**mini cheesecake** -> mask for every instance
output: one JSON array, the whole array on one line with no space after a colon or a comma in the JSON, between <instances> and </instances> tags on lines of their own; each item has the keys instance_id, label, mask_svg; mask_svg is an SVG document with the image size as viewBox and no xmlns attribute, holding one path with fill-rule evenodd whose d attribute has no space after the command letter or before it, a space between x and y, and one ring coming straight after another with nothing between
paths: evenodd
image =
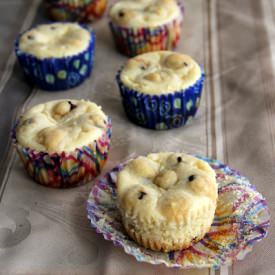
<instances>
[{"instance_id":1,"label":"mini cheesecake","mask_svg":"<svg viewBox=\"0 0 275 275\"><path fill-rule=\"evenodd\" d=\"M180 250L189 247L194 242L202 239L209 230L213 221L217 203L218 189L214 170L204 161L195 157L182 153L166 152L162 152L139 157L128 162L119 173L116 182L117 189L118 205L124 226L127 232L136 242L145 247L154 250L167 252L175 250Z\"/></svg>"},{"instance_id":2,"label":"mini cheesecake","mask_svg":"<svg viewBox=\"0 0 275 275\"><path fill-rule=\"evenodd\" d=\"M111 121L101 109L101 107L92 102L86 100L62 99L35 105L22 115L14 131L13 141L26 170L33 179L41 184L53 187L72 187L88 181L92 179L99 174L107 158L110 144L111 132Z\"/></svg>"},{"instance_id":3,"label":"mini cheesecake","mask_svg":"<svg viewBox=\"0 0 275 275\"><path fill-rule=\"evenodd\" d=\"M141 126L152 129L165 129L176 128L189 123L196 113L199 106L204 78L204 73L200 65L191 57L184 54L168 51L158 51L140 55L130 59L128 61L117 74L117 80L121 95L124 108L127 115L131 121Z\"/></svg>"},{"instance_id":4,"label":"mini cheesecake","mask_svg":"<svg viewBox=\"0 0 275 275\"><path fill-rule=\"evenodd\" d=\"M131 57L147 52L163 50L172 50L177 46L181 36L181 31L183 16L183 8L181 3L175 0L140 0L138 1L117 1L111 8L109 14L110 22L110 26L117 49L124 54Z\"/></svg>"},{"instance_id":5,"label":"mini cheesecake","mask_svg":"<svg viewBox=\"0 0 275 275\"><path fill-rule=\"evenodd\" d=\"M92 70L94 57L95 33L87 28L76 23L54 23L39 25L19 35L15 44L15 53L27 79L30 83L35 85L44 90L55 91L70 89L82 83L90 74Z\"/></svg>"}]
</instances>

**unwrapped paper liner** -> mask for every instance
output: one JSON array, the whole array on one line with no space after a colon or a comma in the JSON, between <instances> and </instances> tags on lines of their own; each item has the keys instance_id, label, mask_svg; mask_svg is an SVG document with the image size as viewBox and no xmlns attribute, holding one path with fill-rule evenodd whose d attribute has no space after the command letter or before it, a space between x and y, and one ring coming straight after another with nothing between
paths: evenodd
<instances>
[{"instance_id":1,"label":"unwrapped paper liner","mask_svg":"<svg viewBox=\"0 0 275 275\"><path fill-rule=\"evenodd\" d=\"M208 162L215 171L217 175L218 189L219 194L217 207L214 220L210 230L203 239L187 249L166 253L153 251L140 246L132 240L126 233L122 224L120 213L117 207L116 196L116 187L115 185L117 173L122 169L123 164L118 166L101 178L97 180L91 191L87 204L88 217L92 226L97 232L102 234L106 240L110 240L116 245L123 247L126 253L134 256L137 261L146 262L153 264L164 264L169 267L188 268L201 268L210 267L217 268L223 265L230 265L234 261L243 259L251 250L254 244L264 238L270 225L270 216L266 201L262 195L256 191L255 187L249 183L248 179L240 175L239 173L218 161L198 156L200 158Z\"/></svg>"}]
</instances>

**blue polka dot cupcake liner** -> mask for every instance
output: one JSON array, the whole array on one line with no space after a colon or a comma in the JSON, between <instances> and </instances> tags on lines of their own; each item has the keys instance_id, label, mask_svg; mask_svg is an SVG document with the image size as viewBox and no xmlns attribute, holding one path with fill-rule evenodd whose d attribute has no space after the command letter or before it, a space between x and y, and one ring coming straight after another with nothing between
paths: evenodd
<instances>
[{"instance_id":1,"label":"blue polka dot cupcake liner","mask_svg":"<svg viewBox=\"0 0 275 275\"><path fill-rule=\"evenodd\" d=\"M205 75L203 71L200 78L195 84L188 88L167 94L157 95L148 95L129 88L122 82L120 77L121 69L117 74L116 79L122 98L122 102L126 115L133 123L146 128L157 130L165 130L180 127L191 122L196 113L199 108Z\"/></svg>"},{"instance_id":2,"label":"blue polka dot cupcake liner","mask_svg":"<svg viewBox=\"0 0 275 275\"><path fill-rule=\"evenodd\" d=\"M30 54L24 52L20 50L19 45L20 38L22 35L21 33L15 42L15 52L19 62L29 83L37 86L41 89L49 91L60 91L69 89L80 85L83 81L89 77L93 69L95 45L95 41L96 39L94 31L89 30L86 26L80 25L91 33L89 44L86 50L78 54L59 58L48 58L40 59Z\"/></svg>"}]
</instances>

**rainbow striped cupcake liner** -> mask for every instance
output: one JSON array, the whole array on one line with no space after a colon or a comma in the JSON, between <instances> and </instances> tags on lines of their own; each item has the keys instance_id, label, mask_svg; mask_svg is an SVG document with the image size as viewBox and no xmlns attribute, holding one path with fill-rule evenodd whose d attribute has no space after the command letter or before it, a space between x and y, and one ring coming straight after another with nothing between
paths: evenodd
<instances>
[{"instance_id":1,"label":"rainbow striped cupcake liner","mask_svg":"<svg viewBox=\"0 0 275 275\"><path fill-rule=\"evenodd\" d=\"M78 148L71 152L63 152L50 154L46 152L41 152L21 146L17 141L16 136L16 125L13 130L12 135L13 143L20 158L29 176L35 180L36 182L45 186L57 188L68 188L78 186L90 181L99 175L107 159L110 146L110 142L112 131L112 126L111 119L108 119L106 131L102 135L101 137L86 146Z\"/></svg>"},{"instance_id":2,"label":"rainbow striped cupcake liner","mask_svg":"<svg viewBox=\"0 0 275 275\"><path fill-rule=\"evenodd\" d=\"M66 90L79 85L90 76L93 68L94 58L95 38L95 34L92 30L88 48L84 51L78 54L61 58L48 58L40 59L30 54L22 52L19 47L19 41L22 34L15 40L15 53L27 79L30 84L34 84L43 90L54 91ZM88 30L89 29L82 25L80 26Z\"/></svg>"},{"instance_id":3,"label":"rainbow striped cupcake liner","mask_svg":"<svg viewBox=\"0 0 275 275\"><path fill-rule=\"evenodd\" d=\"M218 202L214 220L209 231L203 239L186 249L167 253L163 252L156 252L142 247L132 240L126 233L122 223L120 212L117 206L116 179L119 171L123 168L124 164L120 164L104 176L96 181L90 193L87 205L88 217L93 228L99 233L103 235L104 239L112 241L117 246L121 246L127 254L134 256L137 261L155 264L163 264L169 267L186 269L195 268L208 268L206 267L218 268L223 265L231 265L234 261L243 259L252 249L254 244L262 240L267 234L270 223L270 215L267 204L265 199L248 180L239 173L218 161L203 157L197 156L210 164L215 171L218 184Z\"/></svg>"},{"instance_id":4,"label":"rainbow striped cupcake liner","mask_svg":"<svg viewBox=\"0 0 275 275\"><path fill-rule=\"evenodd\" d=\"M173 92L173 93L158 95L152 95L144 94L129 88L122 82L120 77L121 69L117 74L116 78L122 99L122 103L127 116L131 121L140 126L151 129L160 130L165 130L182 126L190 122L195 115L200 104L201 95L205 76L203 72L198 81L192 86L186 89Z\"/></svg>"},{"instance_id":5,"label":"rainbow striped cupcake liner","mask_svg":"<svg viewBox=\"0 0 275 275\"><path fill-rule=\"evenodd\" d=\"M109 23L110 28L118 51L127 56L132 57L144 53L154 51L167 50L171 50L175 49L179 41L181 36L181 32L183 17L184 10L183 6L181 2L177 3L180 6L182 13L180 17L176 19L171 22L157 27L155 27L145 28L147 27L139 28L121 27L111 21Z\"/></svg>"},{"instance_id":6,"label":"rainbow striped cupcake liner","mask_svg":"<svg viewBox=\"0 0 275 275\"><path fill-rule=\"evenodd\" d=\"M44 0L45 5L48 13L50 17L54 20L58 21L83 22L92 22L102 17L106 9L107 4L107 0Z\"/></svg>"}]
</instances>

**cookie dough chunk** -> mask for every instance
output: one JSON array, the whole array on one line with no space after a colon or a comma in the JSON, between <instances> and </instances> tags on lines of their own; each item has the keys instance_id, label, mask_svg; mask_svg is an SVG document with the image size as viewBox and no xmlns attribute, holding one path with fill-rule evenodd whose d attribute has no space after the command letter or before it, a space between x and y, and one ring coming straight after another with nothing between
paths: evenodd
<instances>
[{"instance_id":1,"label":"cookie dough chunk","mask_svg":"<svg viewBox=\"0 0 275 275\"><path fill-rule=\"evenodd\" d=\"M202 72L200 67L190 56L169 51L159 51L157 52L152 52L140 55L129 60L124 67L120 76L121 80L128 88L133 89L145 94L165 94L170 93L188 88L196 83L200 79Z\"/></svg>"},{"instance_id":2,"label":"cookie dough chunk","mask_svg":"<svg viewBox=\"0 0 275 275\"><path fill-rule=\"evenodd\" d=\"M147 248L159 251L169 251L182 249L192 245L192 242L202 239L209 230L213 220L217 201L217 184L214 170L205 161L189 155L181 153L168 152L151 154L146 157L139 157L129 162L118 175L117 182L118 206L122 216L123 223L129 235L137 242Z\"/></svg>"},{"instance_id":3,"label":"cookie dough chunk","mask_svg":"<svg viewBox=\"0 0 275 275\"><path fill-rule=\"evenodd\" d=\"M107 127L107 117L103 112L99 106L92 102L83 100L71 100L60 100L52 101L34 106L30 109L22 116L16 129L16 136L18 143L25 147L41 151L52 153L66 151L72 151L75 149L89 144L101 137Z\"/></svg>"},{"instance_id":4,"label":"cookie dough chunk","mask_svg":"<svg viewBox=\"0 0 275 275\"><path fill-rule=\"evenodd\" d=\"M90 32L79 25L75 23L54 23L52 24L46 24L40 25L24 33L21 37L19 41L19 47L22 52L30 54L40 59L49 58L58 58L70 56L78 54L82 52L88 48L91 37Z\"/></svg>"}]
</instances>

